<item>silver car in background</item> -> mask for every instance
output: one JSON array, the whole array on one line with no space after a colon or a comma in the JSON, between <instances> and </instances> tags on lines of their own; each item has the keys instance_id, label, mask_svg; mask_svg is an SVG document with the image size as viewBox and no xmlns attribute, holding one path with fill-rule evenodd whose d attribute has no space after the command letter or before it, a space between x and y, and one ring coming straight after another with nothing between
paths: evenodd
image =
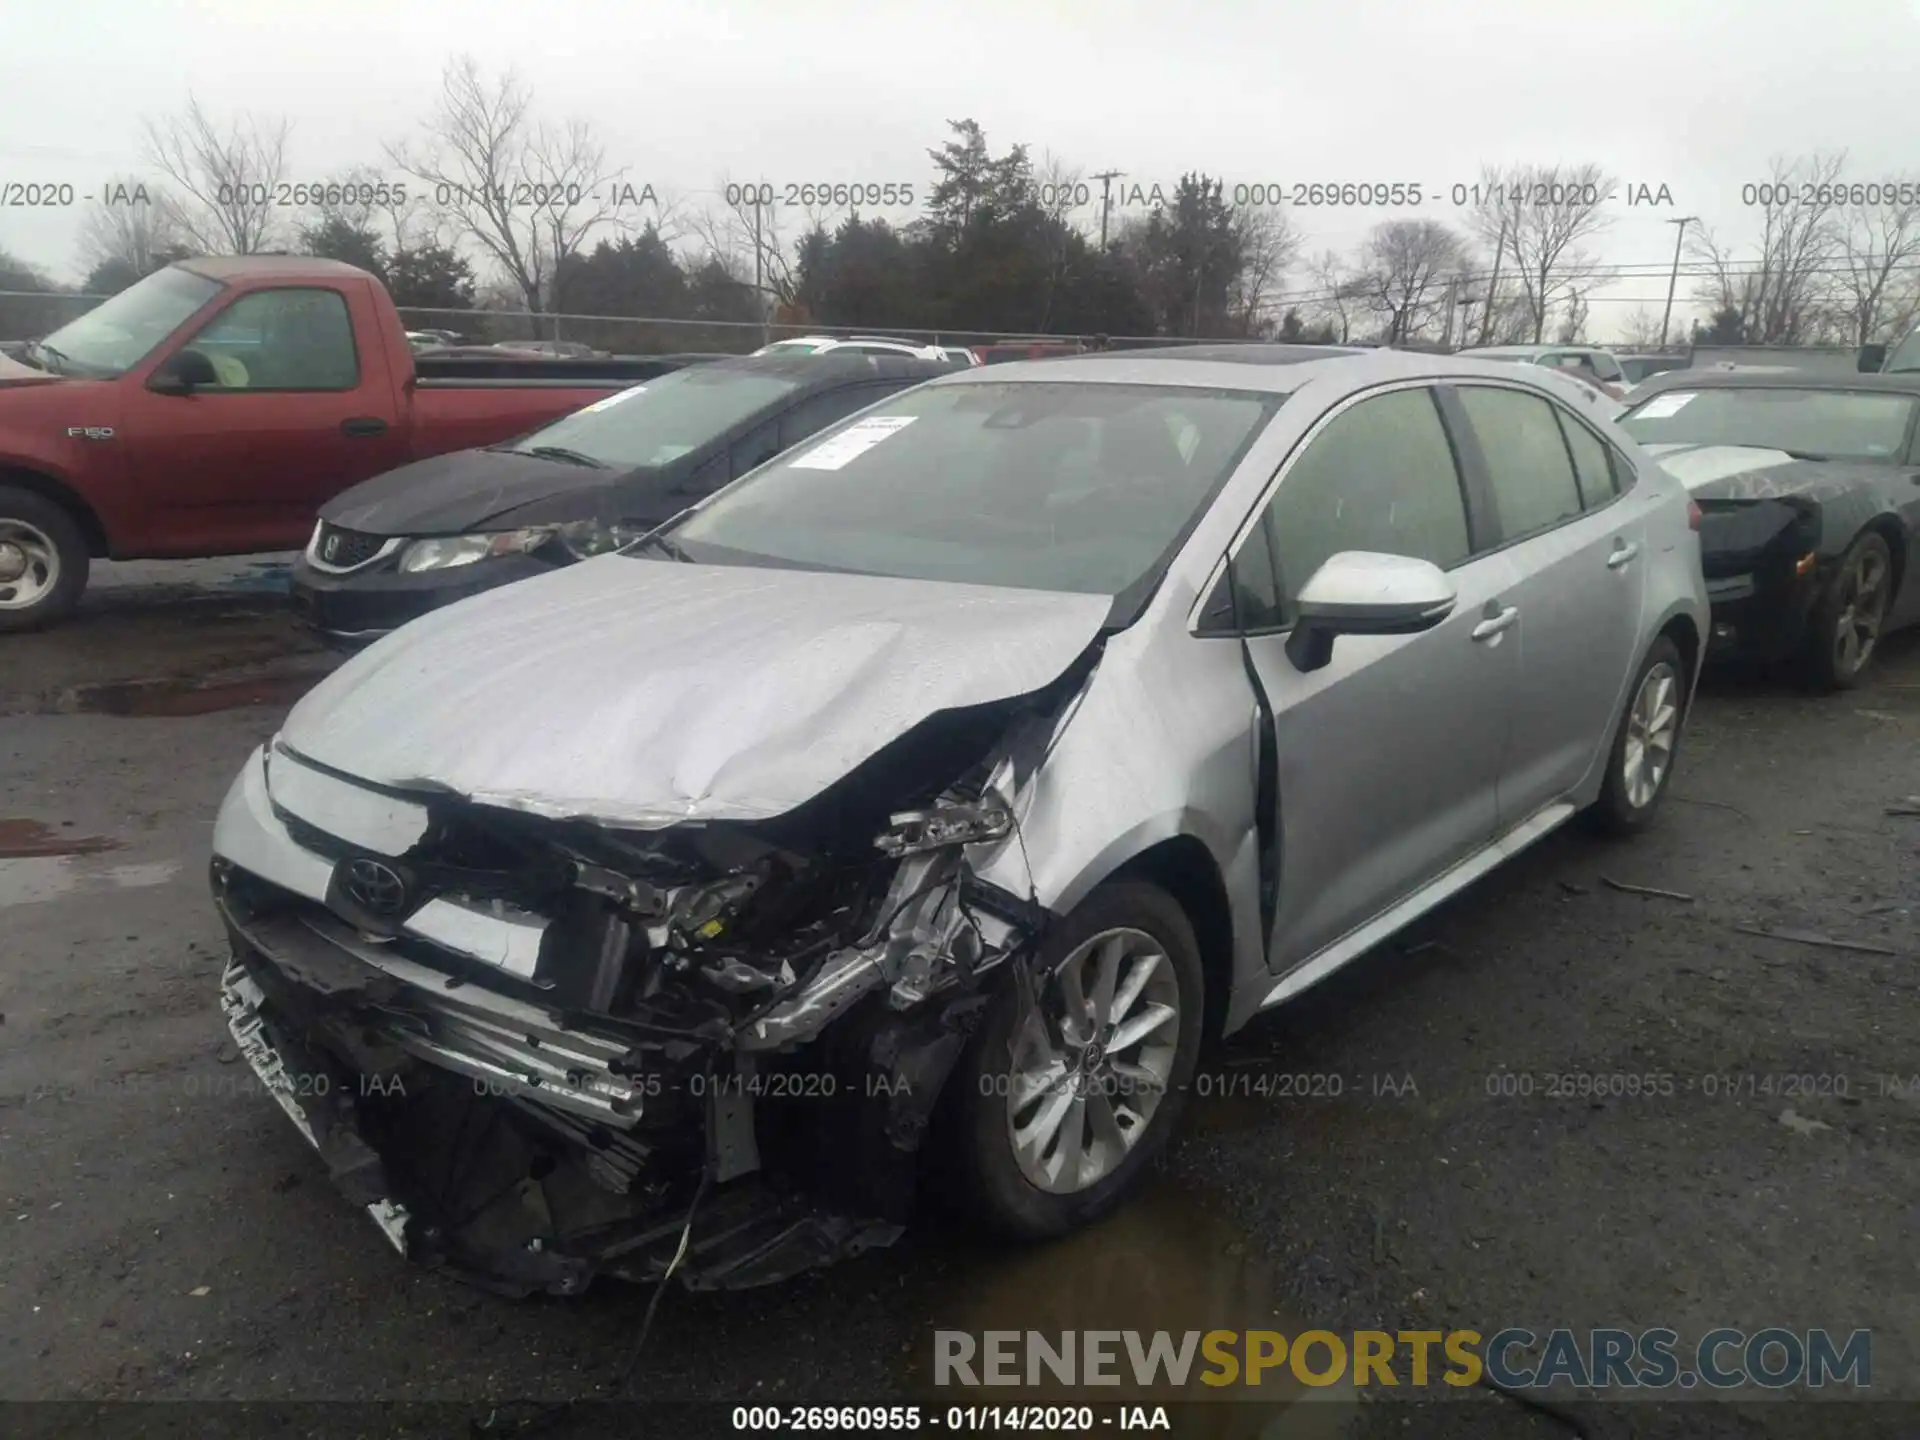
<instances>
[{"instance_id":1,"label":"silver car in background","mask_svg":"<svg viewBox=\"0 0 1920 1440\"><path fill-rule=\"evenodd\" d=\"M1228 1033L1315 983L1578 813L1625 832L1652 818L1669 783L1708 625L1696 520L1682 487L1558 385L1511 364L1400 353L1243 346L1069 358L958 372L890 398L738 480L637 546L439 610L375 644L320 684L243 768L217 818L213 887L233 945L222 1000L240 1047L291 1118L399 1249L510 1290L576 1294L597 1273L729 1287L767 1283L896 1237L929 1165L981 1220L1020 1238L1061 1234L1118 1204L1174 1130L1204 1035Z\"/></svg>"}]
</instances>

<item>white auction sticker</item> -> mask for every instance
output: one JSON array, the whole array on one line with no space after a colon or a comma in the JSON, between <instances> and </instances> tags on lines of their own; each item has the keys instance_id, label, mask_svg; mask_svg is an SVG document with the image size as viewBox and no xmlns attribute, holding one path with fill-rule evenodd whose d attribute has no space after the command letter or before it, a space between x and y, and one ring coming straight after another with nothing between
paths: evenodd
<instances>
[{"instance_id":1,"label":"white auction sticker","mask_svg":"<svg viewBox=\"0 0 1920 1440\"><path fill-rule=\"evenodd\" d=\"M588 414L600 412L640 394L648 387L642 384L617 393L590 404L577 413Z\"/></svg>"},{"instance_id":2,"label":"white auction sticker","mask_svg":"<svg viewBox=\"0 0 1920 1440\"><path fill-rule=\"evenodd\" d=\"M819 444L791 462L791 468L838 470L911 423L918 417L882 417L860 419L846 429Z\"/></svg>"},{"instance_id":3,"label":"white auction sticker","mask_svg":"<svg viewBox=\"0 0 1920 1440\"><path fill-rule=\"evenodd\" d=\"M1693 399L1700 392L1674 392L1651 398L1629 418L1636 419L1660 419L1672 416Z\"/></svg>"}]
</instances>

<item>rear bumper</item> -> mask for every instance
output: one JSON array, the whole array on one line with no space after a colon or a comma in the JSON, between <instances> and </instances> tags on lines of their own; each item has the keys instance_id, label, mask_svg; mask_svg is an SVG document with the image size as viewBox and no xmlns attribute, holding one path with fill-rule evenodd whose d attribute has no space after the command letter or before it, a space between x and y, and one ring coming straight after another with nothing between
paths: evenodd
<instances>
[{"instance_id":1,"label":"rear bumper","mask_svg":"<svg viewBox=\"0 0 1920 1440\"><path fill-rule=\"evenodd\" d=\"M1821 576L1817 568L1802 576L1754 571L1709 578L1706 585L1711 613L1710 653L1722 657L1766 662L1787 658L1799 650L1807 633L1808 619L1820 589Z\"/></svg>"},{"instance_id":2,"label":"rear bumper","mask_svg":"<svg viewBox=\"0 0 1920 1440\"><path fill-rule=\"evenodd\" d=\"M333 576L314 567L304 556L294 564L290 581L291 601L296 621L338 647L357 648L424 614L470 596L551 571L555 567L530 555L496 557L445 570L405 574L393 568L390 558L362 572Z\"/></svg>"}]
</instances>

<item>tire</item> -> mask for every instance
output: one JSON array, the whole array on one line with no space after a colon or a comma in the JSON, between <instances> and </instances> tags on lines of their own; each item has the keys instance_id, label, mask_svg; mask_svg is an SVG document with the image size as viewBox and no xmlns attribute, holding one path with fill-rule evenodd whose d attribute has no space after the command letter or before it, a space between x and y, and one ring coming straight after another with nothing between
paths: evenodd
<instances>
[{"instance_id":1,"label":"tire","mask_svg":"<svg viewBox=\"0 0 1920 1440\"><path fill-rule=\"evenodd\" d=\"M1874 656L1891 602L1893 587L1892 554L1885 538L1872 530L1855 537L1810 612L1807 633L1797 667L1802 682L1815 692L1828 693L1855 687Z\"/></svg>"},{"instance_id":2,"label":"tire","mask_svg":"<svg viewBox=\"0 0 1920 1440\"><path fill-rule=\"evenodd\" d=\"M1131 1008L1118 1012L1121 1033L1170 1001L1177 1013L1108 1057L1096 1055L1092 1094L1074 1095L1072 1072L1041 1088L1022 1120L1029 1128L1050 1103L1064 1106L1054 1158L1060 1169L1051 1189L1036 1181L1032 1168L1045 1169L1049 1161L1033 1146L1024 1165L1014 1140L1016 1054L1030 1076L1036 1052L1022 1044L1030 1018L1010 975L955 1069L949 1086L957 1093L957 1167L976 1219L1004 1236L1031 1241L1064 1234L1113 1210L1137 1185L1176 1127L1201 1046L1205 985L1198 947L1190 922L1178 903L1156 885L1118 880L1098 887L1044 943L1032 970L1040 1024L1048 1026L1048 1039L1061 1040L1059 1024L1046 1018L1068 995L1062 977L1076 973L1092 983L1112 952L1114 973L1130 978L1149 954L1159 956ZM1073 1129L1085 1140L1086 1164L1074 1175L1064 1138ZM1104 1139L1093 1130L1095 1107L1104 1103L1114 1120ZM1145 1067L1127 1075L1099 1068L1114 1065Z\"/></svg>"},{"instance_id":3,"label":"tire","mask_svg":"<svg viewBox=\"0 0 1920 1440\"><path fill-rule=\"evenodd\" d=\"M1587 813L1593 827L1605 834L1627 835L1636 833L1650 825L1668 788L1677 754L1688 701L1688 678L1685 663L1676 644L1663 635L1653 642L1636 673L1616 727L1599 798ZM1666 737L1664 761L1652 777L1644 766L1654 757L1645 738L1649 725L1669 706L1672 712L1662 724ZM1670 694L1664 699L1657 689L1662 679L1670 682ZM1644 787L1650 777L1651 793Z\"/></svg>"},{"instance_id":4,"label":"tire","mask_svg":"<svg viewBox=\"0 0 1920 1440\"><path fill-rule=\"evenodd\" d=\"M29 489L0 485L0 633L22 632L45 627L65 617L75 608L86 585L90 566L89 548L78 524L63 506Z\"/></svg>"}]
</instances>

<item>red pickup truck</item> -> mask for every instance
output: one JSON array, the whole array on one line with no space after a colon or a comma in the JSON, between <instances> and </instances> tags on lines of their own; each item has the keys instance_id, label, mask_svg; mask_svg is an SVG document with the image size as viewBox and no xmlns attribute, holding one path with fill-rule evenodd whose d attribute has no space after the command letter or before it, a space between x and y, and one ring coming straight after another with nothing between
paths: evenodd
<instances>
[{"instance_id":1,"label":"red pickup truck","mask_svg":"<svg viewBox=\"0 0 1920 1440\"><path fill-rule=\"evenodd\" d=\"M31 629L61 618L79 601L91 559L195 557L297 548L307 542L320 504L358 482L411 461L506 440L622 388L688 363L689 357L574 360L415 358L390 296L375 276L345 264L307 257L189 259L153 274L52 334L0 356L0 632Z\"/></svg>"}]
</instances>

